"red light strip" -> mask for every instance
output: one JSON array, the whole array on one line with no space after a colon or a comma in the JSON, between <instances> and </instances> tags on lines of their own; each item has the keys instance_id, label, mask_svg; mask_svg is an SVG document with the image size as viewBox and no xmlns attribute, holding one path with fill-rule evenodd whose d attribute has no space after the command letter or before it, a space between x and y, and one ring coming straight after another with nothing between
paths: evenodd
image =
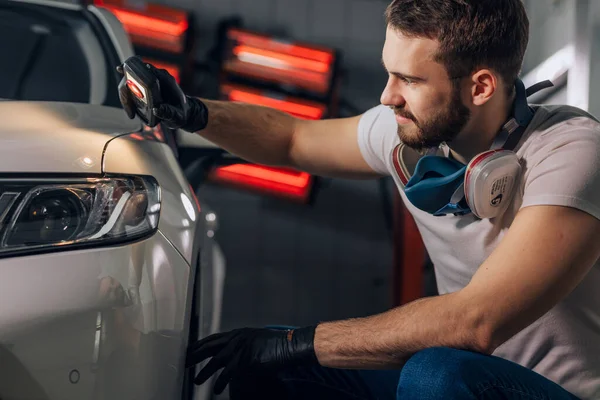
<instances>
[{"instance_id":1,"label":"red light strip","mask_svg":"<svg viewBox=\"0 0 600 400\"><path fill-rule=\"evenodd\" d=\"M296 85L325 93L329 84L329 79L327 75L310 71L302 70L290 70L270 68L260 65L245 63L238 59L233 59L224 63L224 70L236 74L240 74L270 81L275 81L281 83Z\"/></svg>"},{"instance_id":2,"label":"red light strip","mask_svg":"<svg viewBox=\"0 0 600 400\"><path fill-rule=\"evenodd\" d=\"M333 62L334 54L330 51L319 50L315 48L310 48L280 41L264 36L247 32L243 32L238 30L233 29L228 32L229 38L249 46L272 50L298 57L310 59L324 63L330 64Z\"/></svg>"},{"instance_id":3,"label":"red light strip","mask_svg":"<svg viewBox=\"0 0 600 400\"><path fill-rule=\"evenodd\" d=\"M309 194L312 177L309 173L291 171L249 164L236 164L231 166L221 167L215 170L211 174L211 178L216 180L250 188L269 192L271 193L301 200L305 200Z\"/></svg>"},{"instance_id":4,"label":"red light strip","mask_svg":"<svg viewBox=\"0 0 600 400\"><path fill-rule=\"evenodd\" d=\"M176 22L167 21L156 17L146 15L132 11L106 5L106 8L110 9L123 24L128 29L135 28L143 30L156 31L167 35L176 36L181 36L188 30L188 22L186 19Z\"/></svg>"},{"instance_id":5,"label":"red light strip","mask_svg":"<svg viewBox=\"0 0 600 400\"><path fill-rule=\"evenodd\" d=\"M303 116L308 119L317 120L323 116L324 110L314 107L277 99L239 90L234 89L230 91L228 96L231 101L237 101L254 104L262 105L274 108L296 115Z\"/></svg>"},{"instance_id":6,"label":"red light strip","mask_svg":"<svg viewBox=\"0 0 600 400\"><path fill-rule=\"evenodd\" d=\"M256 79L301 87L317 93L326 94L330 88L336 54L333 49L321 46L295 43L282 40L266 35L235 28L227 31L227 37L231 49L223 64L223 70L228 73L242 75Z\"/></svg>"},{"instance_id":7,"label":"red light strip","mask_svg":"<svg viewBox=\"0 0 600 400\"><path fill-rule=\"evenodd\" d=\"M257 48L244 45L238 45L233 50L233 54L240 59L240 61L256 64L265 65L274 68L301 69L314 71L321 73L327 73L331 67L326 63L322 62L276 52L274 51Z\"/></svg>"}]
</instances>

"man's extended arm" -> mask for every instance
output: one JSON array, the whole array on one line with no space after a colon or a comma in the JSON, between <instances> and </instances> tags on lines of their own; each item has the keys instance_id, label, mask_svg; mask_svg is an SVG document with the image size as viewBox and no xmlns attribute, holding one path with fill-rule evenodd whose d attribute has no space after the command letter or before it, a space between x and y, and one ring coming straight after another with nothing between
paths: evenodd
<instances>
[{"instance_id":1,"label":"man's extended arm","mask_svg":"<svg viewBox=\"0 0 600 400\"><path fill-rule=\"evenodd\" d=\"M250 104L207 100L201 100L208 110L208 123L204 129L196 131L196 133L234 154L252 162L275 165L290 165L289 156L296 119L290 115L275 109Z\"/></svg>"},{"instance_id":2,"label":"man's extended arm","mask_svg":"<svg viewBox=\"0 0 600 400\"><path fill-rule=\"evenodd\" d=\"M296 118L287 113L268 107L238 102L199 99L185 95L173 77L166 70L154 68L151 64L146 64L160 82L162 102L153 109L154 115L167 126L173 129L181 129L199 134L218 146L243 159L260 164L290 167L323 176L360 178L375 177L379 176L365 161L360 151L357 138L360 116L315 121ZM125 111L130 118L135 118L135 105L127 85L127 80L124 76L119 85L119 97ZM123 75L123 69L120 65L117 69Z\"/></svg>"},{"instance_id":3,"label":"man's extended arm","mask_svg":"<svg viewBox=\"0 0 600 400\"><path fill-rule=\"evenodd\" d=\"M315 352L320 364L328 367L378 369L399 367L411 355L422 349L439 346L465 349L489 354L504 342L547 312L574 289L600 256L600 220L580 210L559 206L533 206L521 210L500 245L482 265L464 290L447 295L421 299L385 313L365 318L320 324L316 330L314 341Z\"/></svg>"},{"instance_id":4,"label":"man's extended arm","mask_svg":"<svg viewBox=\"0 0 600 400\"><path fill-rule=\"evenodd\" d=\"M209 100L202 99L208 110L208 125L196 133L232 153L246 160L262 164L292 167L323 176L350 177L354 178L373 177L377 175L368 165L360 152L357 141L357 135L360 116L314 121L297 118L276 109L250 104Z\"/></svg>"}]
</instances>

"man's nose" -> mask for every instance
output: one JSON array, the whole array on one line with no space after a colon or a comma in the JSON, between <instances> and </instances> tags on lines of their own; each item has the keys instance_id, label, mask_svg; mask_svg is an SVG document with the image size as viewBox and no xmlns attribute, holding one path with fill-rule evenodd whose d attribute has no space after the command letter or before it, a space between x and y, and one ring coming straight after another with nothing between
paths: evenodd
<instances>
[{"instance_id":1,"label":"man's nose","mask_svg":"<svg viewBox=\"0 0 600 400\"><path fill-rule=\"evenodd\" d=\"M405 100L400 91L398 87L394 83L392 79L389 79L383 91L381 96L380 101L382 105L391 106L402 106L405 104Z\"/></svg>"}]
</instances>

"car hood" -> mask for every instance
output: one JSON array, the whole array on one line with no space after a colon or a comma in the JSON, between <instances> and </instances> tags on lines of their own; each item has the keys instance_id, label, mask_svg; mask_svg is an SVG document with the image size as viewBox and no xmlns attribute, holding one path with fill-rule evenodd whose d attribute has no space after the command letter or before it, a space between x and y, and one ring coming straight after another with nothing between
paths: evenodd
<instances>
[{"instance_id":1,"label":"car hood","mask_svg":"<svg viewBox=\"0 0 600 400\"><path fill-rule=\"evenodd\" d=\"M10 101L0 101L0 173L101 173L103 153L106 143L115 137L140 130L142 126L139 119L130 120L123 110L118 108L96 105L56 102Z\"/></svg>"}]
</instances>

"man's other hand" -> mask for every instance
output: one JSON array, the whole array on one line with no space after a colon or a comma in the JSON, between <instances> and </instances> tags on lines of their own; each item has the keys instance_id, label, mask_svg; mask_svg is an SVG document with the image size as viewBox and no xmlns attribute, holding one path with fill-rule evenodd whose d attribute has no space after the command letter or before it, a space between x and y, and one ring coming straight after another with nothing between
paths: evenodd
<instances>
[{"instance_id":1,"label":"man's other hand","mask_svg":"<svg viewBox=\"0 0 600 400\"><path fill-rule=\"evenodd\" d=\"M200 385L210 378L217 370L224 368L214 385L214 394L220 394L231 380L246 372L258 373L302 365L304 366L319 365L314 350L314 342L315 326L303 328L284 330L244 328L222 333L214 334L190 345L187 355L186 367L190 367L208 358L213 357L196 376L194 383Z\"/></svg>"}]
</instances>

